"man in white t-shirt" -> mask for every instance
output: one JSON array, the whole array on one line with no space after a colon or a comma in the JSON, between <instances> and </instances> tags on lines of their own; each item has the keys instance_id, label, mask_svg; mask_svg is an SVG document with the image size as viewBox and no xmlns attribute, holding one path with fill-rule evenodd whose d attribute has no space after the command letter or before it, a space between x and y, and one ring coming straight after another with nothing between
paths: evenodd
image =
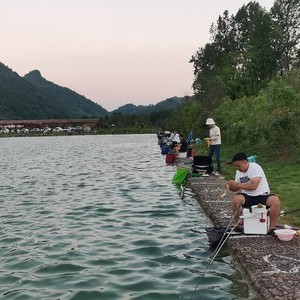
<instances>
[{"instance_id":1,"label":"man in white t-shirt","mask_svg":"<svg viewBox=\"0 0 300 300\"><path fill-rule=\"evenodd\" d=\"M270 189L266 177L262 168L256 163L248 163L247 157L245 153L237 153L232 160L233 165L236 167L237 171L236 170L235 180L229 180L227 183L230 190L235 191L240 191L235 196L233 200L232 206L232 210L234 214L240 207L240 213L242 212L241 206L244 207L249 208L260 203L270 208L269 211L270 220L269 233L271 233L275 230L276 223L280 213L280 201L278 197L274 194L270 194ZM236 221L237 223L240 215L241 214L237 214L236 215Z\"/></svg>"},{"instance_id":2,"label":"man in white t-shirt","mask_svg":"<svg viewBox=\"0 0 300 300\"><path fill-rule=\"evenodd\" d=\"M220 128L217 126L212 118L209 118L206 120L206 124L209 128L209 137L205 138L205 140L209 142L209 151L208 156L212 157L215 152L216 161L217 165L217 170L215 173L215 175L219 176L221 172L221 158L220 160L221 152L221 135Z\"/></svg>"}]
</instances>

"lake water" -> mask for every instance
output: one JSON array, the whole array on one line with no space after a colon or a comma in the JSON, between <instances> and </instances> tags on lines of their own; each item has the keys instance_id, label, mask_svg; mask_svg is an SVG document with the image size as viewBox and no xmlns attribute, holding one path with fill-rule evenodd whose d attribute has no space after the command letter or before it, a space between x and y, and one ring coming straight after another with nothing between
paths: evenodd
<instances>
[{"instance_id":1,"label":"lake water","mask_svg":"<svg viewBox=\"0 0 300 300\"><path fill-rule=\"evenodd\" d=\"M0 138L1 159L0 202L1 223L0 234L0 299L50 299L86 300L101 299L130 299L155 300L190 299L211 254L205 234L197 234L192 230L202 230L211 224L191 194L182 199L178 196L179 190L170 182L176 170L175 166L167 166L158 146L156 135L143 135L79 136ZM255 299L238 271L234 269L230 256L224 250L212 264L193 295L193 299Z\"/></svg>"}]
</instances>

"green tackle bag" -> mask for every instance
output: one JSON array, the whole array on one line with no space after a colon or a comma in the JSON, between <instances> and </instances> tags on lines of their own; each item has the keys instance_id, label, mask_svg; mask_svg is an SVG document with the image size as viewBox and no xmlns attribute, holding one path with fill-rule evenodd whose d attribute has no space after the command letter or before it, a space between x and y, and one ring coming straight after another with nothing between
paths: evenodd
<instances>
[{"instance_id":1,"label":"green tackle bag","mask_svg":"<svg viewBox=\"0 0 300 300\"><path fill-rule=\"evenodd\" d=\"M189 172L189 169L185 168L177 168L177 170L172 179L172 183L175 184L179 184L179 185L183 184L183 183L186 179Z\"/></svg>"}]
</instances>

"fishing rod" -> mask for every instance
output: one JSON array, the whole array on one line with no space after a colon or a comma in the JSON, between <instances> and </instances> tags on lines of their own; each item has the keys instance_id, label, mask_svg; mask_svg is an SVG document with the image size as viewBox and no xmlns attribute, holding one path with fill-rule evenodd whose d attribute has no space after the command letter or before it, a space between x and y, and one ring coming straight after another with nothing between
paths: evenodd
<instances>
[{"instance_id":1,"label":"fishing rod","mask_svg":"<svg viewBox=\"0 0 300 300\"><path fill-rule=\"evenodd\" d=\"M290 211L285 212L287 211L282 211L280 212L280 216L285 216L287 214L294 213L300 211L300 208L297 208L299 209L295 209Z\"/></svg>"},{"instance_id":2,"label":"fishing rod","mask_svg":"<svg viewBox=\"0 0 300 300\"><path fill-rule=\"evenodd\" d=\"M192 300L195 293L198 287L205 275L207 271L221 249L228 239L231 233L233 232L240 222L240 218L238 221L228 233L228 231L231 224L234 219L239 211L241 206L242 206L242 203L239 204L239 205L232 216L226 228L224 233L219 241L219 242L214 252L210 257L209 263L207 264L206 268L203 272L192 294L190 300Z\"/></svg>"},{"instance_id":3,"label":"fishing rod","mask_svg":"<svg viewBox=\"0 0 300 300\"><path fill-rule=\"evenodd\" d=\"M240 221L238 221L229 232L225 232L225 238L222 237L220 241L222 241L219 247L219 249L218 247L211 258L210 256L210 260L209 263L208 263L206 268L203 272L194 290L192 295L191 296L190 300L192 300L195 293L198 287L205 275L210 266L222 248L223 246L226 242L230 236L231 234L237 226L238 225Z\"/></svg>"},{"instance_id":4,"label":"fishing rod","mask_svg":"<svg viewBox=\"0 0 300 300\"><path fill-rule=\"evenodd\" d=\"M236 216L239 211L241 206L242 206L242 204L241 202L235 211L227 225L223 234L216 247L215 251L212 255L213 257L215 253L222 243L222 241L227 233L228 233L229 228L232 222ZM240 221L239 219L238 222L235 226L234 229L237 226Z\"/></svg>"}]
</instances>

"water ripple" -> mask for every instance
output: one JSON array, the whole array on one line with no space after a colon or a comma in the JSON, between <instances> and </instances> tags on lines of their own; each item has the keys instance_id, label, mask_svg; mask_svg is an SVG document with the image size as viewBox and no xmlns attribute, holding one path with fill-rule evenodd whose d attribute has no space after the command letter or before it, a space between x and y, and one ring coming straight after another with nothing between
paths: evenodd
<instances>
[{"instance_id":1,"label":"water ripple","mask_svg":"<svg viewBox=\"0 0 300 300\"><path fill-rule=\"evenodd\" d=\"M177 188L172 185L171 180L175 170L175 166L166 166L164 157L160 154L155 135L114 135L110 136L79 136L0 139L2 154L2 164L0 196L0 206L2 225L0 229L0 299L39 299L59 300L126 299L158 300L189 299L211 255L205 235L197 234L191 230L199 230L210 224L192 196L188 196L182 201L179 197ZM252 295L238 272L231 269L231 258L216 260L199 289L202 299L251 299Z\"/></svg>"}]
</instances>

